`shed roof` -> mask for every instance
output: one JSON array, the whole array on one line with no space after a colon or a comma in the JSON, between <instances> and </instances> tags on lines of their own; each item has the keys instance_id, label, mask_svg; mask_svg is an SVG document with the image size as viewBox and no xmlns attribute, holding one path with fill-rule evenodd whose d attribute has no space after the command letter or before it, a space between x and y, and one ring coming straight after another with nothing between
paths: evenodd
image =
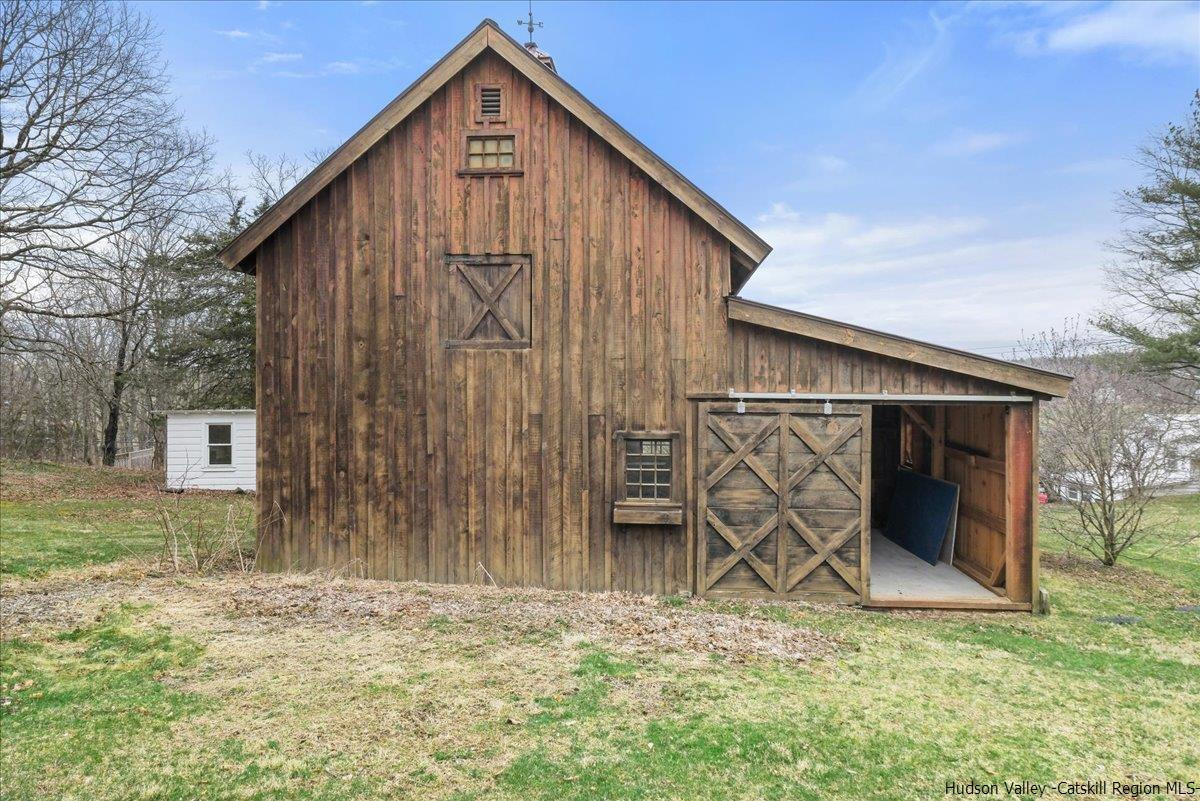
<instances>
[{"instance_id":1,"label":"shed roof","mask_svg":"<svg viewBox=\"0 0 1200 801\"><path fill-rule=\"evenodd\" d=\"M152 410L151 414L162 415L216 415L245 414L256 414L255 408L234 408L232 409L174 409Z\"/></svg>"},{"instance_id":2,"label":"shed roof","mask_svg":"<svg viewBox=\"0 0 1200 801\"><path fill-rule=\"evenodd\" d=\"M729 319L774 329L975 377L1053 397L1064 397L1072 380L1071 376L873 330L804 313L730 296L727 300Z\"/></svg>"},{"instance_id":3,"label":"shed roof","mask_svg":"<svg viewBox=\"0 0 1200 801\"><path fill-rule=\"evenodd\" d=\"M735 270L734 289L741 287L772 248L749 228L604 113L556 73L548 68L489 19L484 19L477 28L294 187L219 253L226 266L251 270L254 265L247 263L257 247L323 188L486 49L496 53L565 108L734 244Z\"/></svg>"}]
</instances>

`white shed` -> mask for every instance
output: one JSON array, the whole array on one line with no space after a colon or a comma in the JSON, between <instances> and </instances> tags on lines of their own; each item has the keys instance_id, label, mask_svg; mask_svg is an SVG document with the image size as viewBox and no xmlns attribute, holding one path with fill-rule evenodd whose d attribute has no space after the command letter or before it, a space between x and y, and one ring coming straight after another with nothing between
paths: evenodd
<instances>
[{"instance_id":1,"label":"white shed","mask_svg":"<svg viewBox=\"0 0 1200 801\"><path fill-rule=\"evenodd\" d=\"M254 409L233 409L229 410L171 410L163 412L166 418L166 485L173 489L255 490L256 476L256 415Z\"/></svg>"}]
</instances>

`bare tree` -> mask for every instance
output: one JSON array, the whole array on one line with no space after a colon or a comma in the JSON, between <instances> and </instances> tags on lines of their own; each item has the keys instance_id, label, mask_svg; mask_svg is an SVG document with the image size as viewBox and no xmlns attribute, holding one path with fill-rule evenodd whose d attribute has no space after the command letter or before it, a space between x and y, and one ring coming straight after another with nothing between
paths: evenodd
<instances>
[{"instance_id":1,"label":"bare tree","mask_svg":"<svg viewBox=\"0 0 1200 801\"><path fill-rule=\"evenodd\" d=\"M303 165L287 154L281 154L273 157L265 154L249 151L245 154L250 170L250 189L258 198L258 206L256 210L264 210L277 202L302 178L306 171Z\"/></svg>"},{"instance_id":2,"label":"bare tree","mask_svg":"<svg viewBox=\"0 0 1200 801\"><path fill-rule=\"evenodd\" d=\"M208 139L186 131L169 95L156 44L156 33L148 21L122 4L84 0L58 3L51 0L6 0L0 6L0 319L12 312L62 318L103 316L123 309L79 302L105 295L112 255L105 252L114 237L191 207L210 184Z\"/></svg>"},{"instance_id":3,"label":"bare tree","mask_svg":"<svg viewBox=\"0 0 1200 801\"><path fill-rule=\"evenodd\" d=\"M211 174L210 141L186 130L172 100L157 47L157 33L147 20L121 3L6 0L0 4L0 355L5 356L2 432L11 447L16 433L30 455L46 453L60 459L72 448L74 457L90 461L98 450L105 464L113 464L132 388L141 389L132 398L143 408L142 431L154 396L150 352L174 316L167 312L178 282L166 266L178 254L189 231L207 224L225 178ZM55 383L41 380L46 373L58 375Z\"/></svg>"},{"instance_id":4,"label":"bare tree","mask_svg":"<svg viewBox=\"0 0 1200 801\"><path fill-rule=\"evenodd\" d=\"M1151 503L1174 475L1176 461L1196 448L1195 416L1178 403L1178 396L1135 369L1129 354L1095 353L1075 323L1044 333L1024 344L1029 363L1076 376L1068 396L1043 405L1039 468L1043 483L1073 510L1067 518L1050 517L1047 523L1067 541L1111 567L1128 548L1153 535L1172 536L1150 522Z\"/></svg>"}]
</instances>

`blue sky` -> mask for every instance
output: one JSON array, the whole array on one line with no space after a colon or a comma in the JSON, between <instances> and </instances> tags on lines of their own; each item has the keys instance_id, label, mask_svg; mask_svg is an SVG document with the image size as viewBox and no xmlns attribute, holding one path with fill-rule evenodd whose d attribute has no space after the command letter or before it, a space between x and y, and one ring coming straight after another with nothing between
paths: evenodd
<instances>
[{"instance_id":1,"label":"blue sky","mask_svg":"<svg viewBox=\"0 0 1200 801\"><path fill-rule=\"evenodd\" d=\"M1113 210L1116 193L1139 182L1135 151L1170 121L1182 121L1200 80L1200 3L702 3L539 3L533 9L546 26L535 37L555 58L561 75L770 242L775 250L742 293L748 297L933 341L1000 355L1024 335L1091 312L1106 301L1102 267L1112 259L1102 244L1119 236L1121 221ZM174 89L189 123L216 138L220 163L243 172L246 151L296 156L335 148L484 18L491 17L520 39L525 3L326 3L228 2L139 4L161 29Z\"/></svg>"}]
</instances>

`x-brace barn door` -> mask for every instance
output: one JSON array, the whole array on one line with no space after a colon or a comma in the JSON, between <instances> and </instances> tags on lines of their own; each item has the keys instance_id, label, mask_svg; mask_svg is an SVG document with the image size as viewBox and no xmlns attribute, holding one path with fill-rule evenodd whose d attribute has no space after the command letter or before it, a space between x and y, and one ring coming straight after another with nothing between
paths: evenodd
<instances>
[{"instance_id":1,"label":"x-brace barn door","mask_svg":"<svg viewBox=\"0 0 1200 801\"><path fill-rule=\"evenodd\" d=\"M699 419L698 532L698 591L709 596L800 597L855 601L869 595L870 407L837 405L829 415L819 405L787 403L748 405L742 414L731 404L701 404Z\"/></svg>"}]
</instances>

